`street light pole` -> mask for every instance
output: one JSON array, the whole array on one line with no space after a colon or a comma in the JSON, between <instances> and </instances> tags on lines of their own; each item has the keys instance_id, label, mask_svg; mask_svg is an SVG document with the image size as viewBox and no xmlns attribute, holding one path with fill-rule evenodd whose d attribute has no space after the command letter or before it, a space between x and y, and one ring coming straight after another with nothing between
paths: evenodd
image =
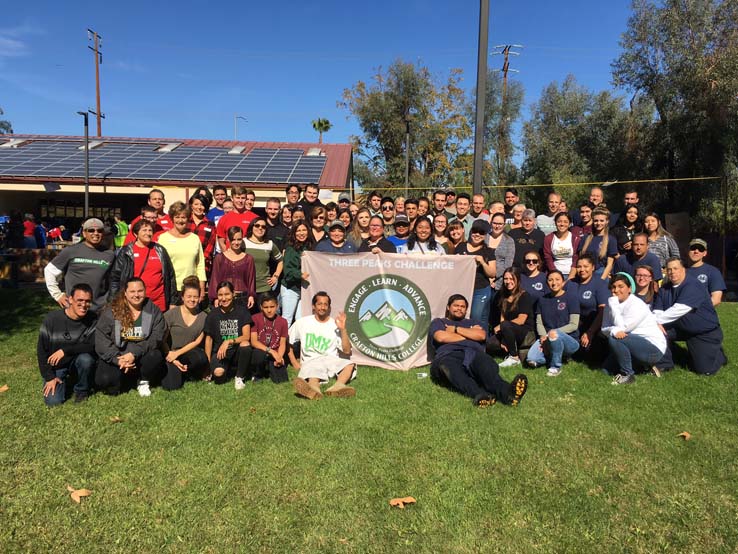
<instances>
[{"instance_id":1,"label":"street light pole","mask_svg":"<svg viewBox=\"0 0 738 554\"><path fill-rule=\"evenodd\" d=\"M236 113L234 113L234 141L237 141L237 120L240 119L244 120L246 122L248 121L246 117L240 116Z\"/></svg>"},{"instance_id":2,"label":"street light pole","mask_svg":"<svg viewBox=\"0 0 738 554\"><path fill-rule=\"evenodd\" d=\"M78 111L77 113L84 117L85 145L85 182L84 205L84 217L86 220L89 216L89 132L88 111Z\"/></svg>"},{"instance_id":3,"label":"street light pole","mask_svg":"<svg viewBox=\"0 0 738 554\"><path fill-rule=\"evenodd\" d=\"M482 188L484 145L484 127L485 111L488 43L489 11L489 0L480 0L480 10L478 56L476 98L476 107L475 130L473 175L473 194L481 194Z\"/></svg>"}]
</instances>

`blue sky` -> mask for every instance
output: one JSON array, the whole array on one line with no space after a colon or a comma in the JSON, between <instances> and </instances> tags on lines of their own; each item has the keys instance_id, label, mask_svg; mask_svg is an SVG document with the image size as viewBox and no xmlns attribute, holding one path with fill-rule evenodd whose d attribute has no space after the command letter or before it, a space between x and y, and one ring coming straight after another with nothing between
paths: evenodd
<instances>
[{"instance_id":1,"label":"blue sky","mask_svg":"<svg viewBox=\"0 0 738 554\"><path fill-rule=\"evenodd\" d=\"M326 142L344 142L360 129L337 104L344 89L361 80L369 80L377 67L389 65L395 58L422 62L441 78L454 66L464 70L464 86L471 91L475 87L479 3L473 0L340 2L329 0L318 2L183 1L177 2L71 2L5 2L0 25L0 105L17 133L82 134L78 110L95 107L93 53L87 49L87 27L103 36L101 81L104 136L122 136L233 139L235 112L249 120L238 122L240 140L314 141L311 119L327 117L335 126L325 137ZM573 72L580 83L594 90L610 89L610 62L619 54L618 40L626 25L630 2L622 1L491 1L490 46L514 42L526 46L511 64L526 89L525 108L536 100L544 86ZM490 66L501 67L501 56L490 56Z\"/></svg>"}]
</instances>

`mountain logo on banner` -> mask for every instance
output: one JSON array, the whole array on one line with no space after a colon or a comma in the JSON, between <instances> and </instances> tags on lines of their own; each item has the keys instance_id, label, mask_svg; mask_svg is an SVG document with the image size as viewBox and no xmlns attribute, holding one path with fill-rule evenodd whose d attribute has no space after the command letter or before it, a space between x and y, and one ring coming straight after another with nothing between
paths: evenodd
<instances>
[{"instance_id":1,"label":"mountain logo on banner","mask_svg":"<svg viewBox=\"0 0 738 554\"><path fill-rule=\"evenodd\" d=\"M411 356L423 345L430 321L430 310L427 298L417 285L405 278L395 275L383 275L368 278L356 285L348 297L345 309L347 316L347 328L352 344L364 354L378 360L390 362L399 362Z\"/></svg>"}]
</instances>

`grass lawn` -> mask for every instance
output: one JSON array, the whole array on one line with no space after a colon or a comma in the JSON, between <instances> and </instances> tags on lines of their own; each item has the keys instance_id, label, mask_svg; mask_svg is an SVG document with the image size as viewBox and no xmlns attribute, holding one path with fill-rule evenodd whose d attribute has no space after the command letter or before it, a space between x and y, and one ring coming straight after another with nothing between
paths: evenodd
<instances>
[{"instance_id":1,"label":"grass lawn","mask_svg":"<svg viewBox=\"0 0 738 554\"><path fill-rule=\"evenodd\" d=\"M41 399L41 379L35 363L36 330L49 305L44 292L0 291L0 384L11 388L0 396L0 550L4 552L406 552L735 552L738 548L738 471L737 348L738 305L720 306L730 364L714 378L701 378L678 368L662 378L640 376L634 386L612 387L608 377L577 364L568 364L559 378L547 378L544 370L529 370L530 390L518 409L500 405L476 410L467 399L408 373L360 368L356 399L299 400L289 384L258 383L236 394L232 385L190 384L175 394L155 389L151 398L140 398L135 392L116 397L94 396L84 404L47 409ZM66 485L93 491L79 506L71 501ZM389 499L411 495L418 501L404 510L390 507ZM688 442L676 436L684 430L693 435Z\"/></svg>"}]
</instances>

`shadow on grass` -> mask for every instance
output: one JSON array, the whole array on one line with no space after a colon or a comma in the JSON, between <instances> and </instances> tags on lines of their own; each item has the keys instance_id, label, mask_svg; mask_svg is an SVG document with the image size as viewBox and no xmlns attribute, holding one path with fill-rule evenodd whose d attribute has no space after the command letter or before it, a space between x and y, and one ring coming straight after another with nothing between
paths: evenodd
<instances>
[{"instance_id":1,"label":"shadow on grass","mask_svg":"<svg viewBox=\"0 0 738 554\"><path fill-rule=\"evenodd\" d=\"M7 340L15 333L37 329L44 315L57 307L45 290L21 289L0 289L0 342Z\"/></svg>"}]
</instances>

